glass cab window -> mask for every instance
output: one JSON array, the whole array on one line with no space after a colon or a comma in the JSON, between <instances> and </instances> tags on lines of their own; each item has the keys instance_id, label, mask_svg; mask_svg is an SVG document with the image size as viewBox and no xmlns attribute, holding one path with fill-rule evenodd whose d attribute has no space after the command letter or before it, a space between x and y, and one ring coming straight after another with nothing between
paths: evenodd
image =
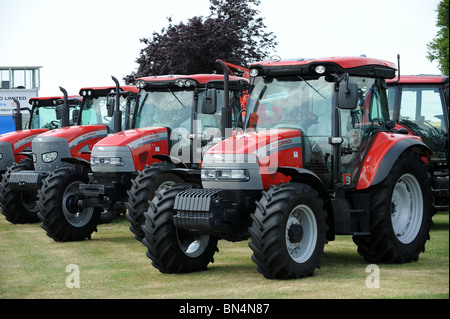
<instances>
[{"instance_id":1,"label":"glass cab window","mask_svg":"<svg viewBox=\"0 0 450 319\"><path fill-rule=\"evenodd\" d=\"M108 116L107 106L108 100L108 96L100 96L95 98L88 97L84 97L82 105L80 125L94 125L99 124L104 125L108 128L108 132L113 132L114 126L113 117ZM122 119L122 126L124 125L125 115L124 115L127 103L127 99L121 96L120 99L120 108L123 114Z\"/></svg>"},{"instance_id":2,"label":"glass cab window","mask_svg":"<svg viewBox=\"0 0 450 319\"><path fill-rule=\"evenodd\" d=\"M249 100L247 108L249 113L246 119L246 125L247 131L262 129L285 128L300 130L304 141L303 147L305 166L323 177L330 174L331 168L332 145L329 144L328 139L332 135L333 121L334 81L329 82L323 77L310 77L288 76L290 77L266 78L260 77L255 79L255 85ZM376 134L379 130L384 129L388 116L387 101L385 93L381 86L383 82L370 78L350 77L348 81L358 83L358 102L355 109L347 110L339 110L340 123L339 127L341 135L344 139L342 146L344 150L341 161L341 170L343 174L351 172L355 161L363 143Z\"/></svg>"}]
</instances>

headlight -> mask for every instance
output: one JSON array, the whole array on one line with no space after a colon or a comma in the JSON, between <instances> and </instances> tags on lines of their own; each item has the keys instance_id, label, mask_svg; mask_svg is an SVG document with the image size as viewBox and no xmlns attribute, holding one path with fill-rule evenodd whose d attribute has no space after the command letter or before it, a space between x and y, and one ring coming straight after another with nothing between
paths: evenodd
<instances>
[{"instance_id":1,"label":"headlight","mask_svg":"<svg viewBox=\"0 0 450 319\"><path fill-rule=\"evenodd\" d=\"M202 169L201 174L201 178L205 180L232 180L247 181L250 179L248 170L244 169Z\"/></svg>"},{"instance_id":2,"label":"headlight","mask_svg":"<svg viewBox=\"0 0 450 319\"><path fill-rule=\"evenodd\" d=\"M125 165L121 157L91 157L90 161L91 165L106 165L123 166Z\"/></svg>"},{"instance_id":3,"label":"headlight","mask_svg":"<svg viewBox=\"0 0 450 319\"><path fill-rule=\"evenodd\" d=\"M50 163L54 161L58 156L58 153L56 152L50 152L42 154L42 161L45 163Z\"/></svg>"},{"instance_id":4,"label":"headlight","mask_svg":"<svg viewBox=\"0 0 450 319\"><path fill-rule=\"evenodd\" d=\"M34 153L32 153L32 157L33 163L36 163L37 161L37 155Z\"/></svg>"}]
</instances>

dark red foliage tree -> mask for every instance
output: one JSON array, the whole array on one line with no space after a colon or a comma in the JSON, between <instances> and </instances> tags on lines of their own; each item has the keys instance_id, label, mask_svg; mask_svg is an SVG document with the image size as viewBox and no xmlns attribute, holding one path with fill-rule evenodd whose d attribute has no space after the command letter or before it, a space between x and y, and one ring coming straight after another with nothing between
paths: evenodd
<instances>
[{"instance_id":1,"label":"dark red foliage tree","mask_svg":"<svg viewBox=\"0 0 450 319\"><path fill-rule=\"evenodd\" d=\"M275 35L271 32L267 32L262 18L258 17L259 11L255 8L260 4L260 0L210 0L210 17L193 17L186 23L181 22L176 25L172 25L172 19L168 19L169 25L162 29L160 33L154 32L151 38L144 38L140 40L146 47L140 51L140 56L135 60L139 65L137 71L127 75L124 79L127 84L133 83L137 78L145 76L171 74L221 73L220 68L215 61L219 59L246 67L252 62L264 59L277 44Z\"/></svg>"}]
</instances>

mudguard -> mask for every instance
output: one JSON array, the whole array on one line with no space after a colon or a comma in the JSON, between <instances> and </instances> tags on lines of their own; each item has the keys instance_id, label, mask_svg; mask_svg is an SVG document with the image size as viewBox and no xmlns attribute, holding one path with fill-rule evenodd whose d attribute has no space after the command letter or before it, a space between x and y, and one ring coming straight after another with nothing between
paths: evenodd
<instances>
[{"instance_id":1,"label":"mudguard","mask_svg":"<svg viewBox=\"0 0 450 319\"><path fill-rule=\"evenodd\" d=\"M66 163L68 163L76 165L81 165L87 167L89 170L90 168L90 162L86 160L81 158L67 157L61 159L61 162Z\"/></svg>"},{"instance_id":2,"label":"mudguard","mask_svg":"<svg viewBox=\"0 0 450 319\"><path fill-rule=\"evenodd\" d=\"M377 185L387 177L397 159L405 150L410 149L423 156L428 156L431 154L431 150L422 141L419 137L399 134L379 133L367 155L362 166L356 190L366 189L371 186Z\"/></svg>"}]
</instances>

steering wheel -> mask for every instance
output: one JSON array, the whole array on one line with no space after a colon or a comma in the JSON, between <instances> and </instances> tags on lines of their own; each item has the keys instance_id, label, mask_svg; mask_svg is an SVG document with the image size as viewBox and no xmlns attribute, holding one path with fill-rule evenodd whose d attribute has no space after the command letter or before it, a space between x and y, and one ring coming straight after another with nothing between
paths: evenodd
<instances>
[{"instance_id":1,"label":"steering wheel","mask_svg":"<svg viewBox=\"0 0 450 319\"><path fill-rule=\"evenodd\" d=\"M309 128L311 125L319 123L318 122L318 117L317 115L313 113L308 111L306 112L299 112L295 110L291 111L289 115L290 115L292 119L291 121L294 121L298 123L305 129Z\"/></svg>"}]
</instances>

